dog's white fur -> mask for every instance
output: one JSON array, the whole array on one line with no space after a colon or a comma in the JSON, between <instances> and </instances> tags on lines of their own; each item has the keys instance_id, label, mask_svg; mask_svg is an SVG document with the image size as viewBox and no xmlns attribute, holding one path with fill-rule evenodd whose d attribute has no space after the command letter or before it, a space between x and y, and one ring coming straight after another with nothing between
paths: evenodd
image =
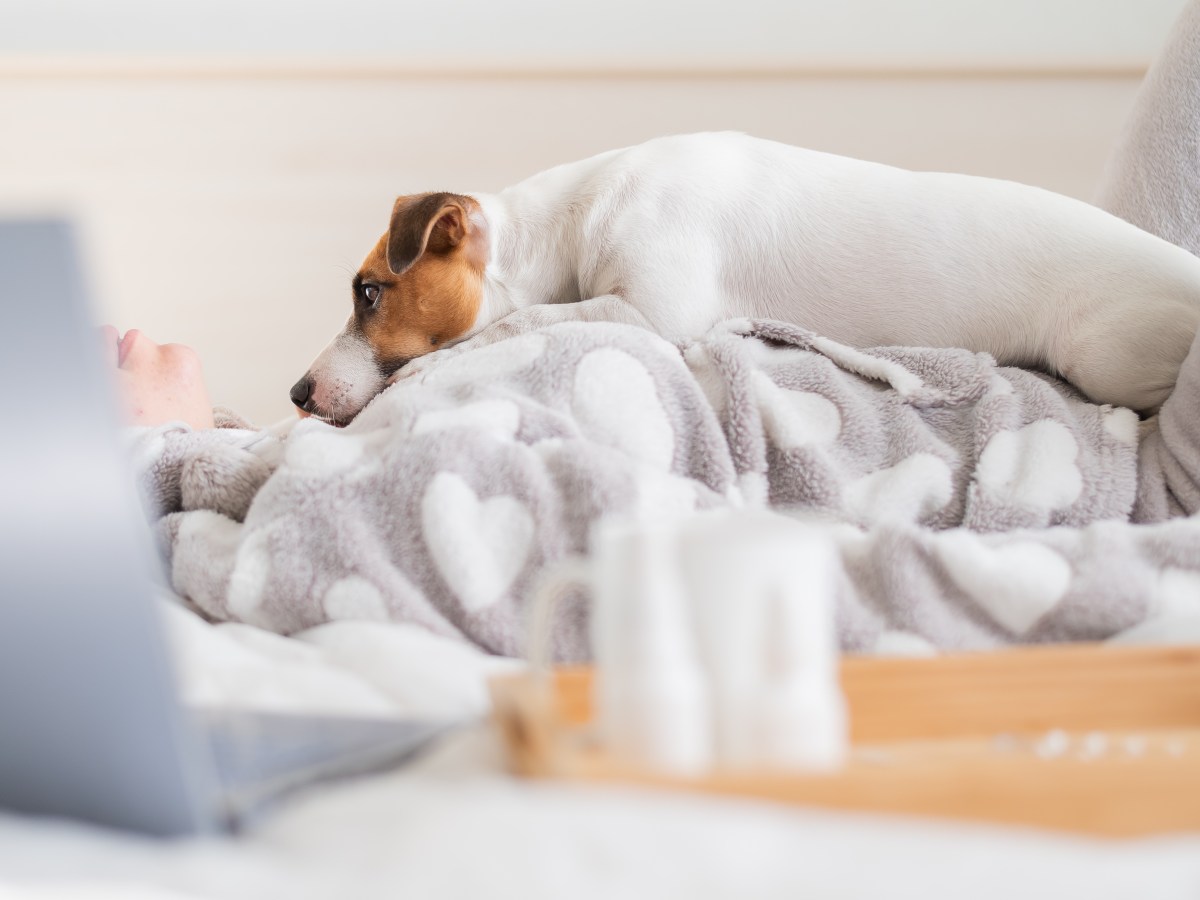
<instances>
[{"instance_id":1,"label":"dog's white fur","mask_svg":"<svg viewBox=\"0 0 1200 900\"><path fill-rule=\"evenodd\" d=\"M496 195L474 194L473 226L486 232L489 250L474 324L447 354L542 324L570 320L611 320L637 323L672 338L700 335L717 321L735 316L784 319L849 345L957 346L990 353L1001 363L1035 367L1065 376L1093 400L1153 412L1169 394L1200 321L1200 259L1084 202L1013 182L955 174L918 173L729 133L668 137L550 169ZM385 385L389 372L364 378L363 340L355 340L352 323L309 369L317 391L337 383L338 403L318 403L318 413L349 418ZM395 373L399 378L424 367L422 359Z\"/></svg>"}]
</instances>

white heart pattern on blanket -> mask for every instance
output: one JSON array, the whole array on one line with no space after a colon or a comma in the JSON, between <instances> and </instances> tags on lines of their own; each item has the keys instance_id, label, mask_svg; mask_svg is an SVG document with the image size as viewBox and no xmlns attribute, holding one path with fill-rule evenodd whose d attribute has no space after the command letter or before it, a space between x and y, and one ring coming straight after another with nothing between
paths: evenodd
<instances>
[{"instance_id":1,"label":"white heart pattern on blanket","mask_svg":"<svg viewBox=\"0 0 1200 900\"><path fill-rule=\"evenodd\" d=\"M516 404L508 400L488 399L445 409L427 411L418 417L412 428L413 435L457 428L468 428L490 434L500 439L510 441L515 437L520 425L520 412Z\"/></svg>"},{"instance_id":2,"label":"white heart pattern on blanket","mask_svg":"<svg viewBox=\"0 0 1200 900\"><path fill-rule=\"evenodd\" d=\"M912 632L897 630L890 630L880 633L870 651L872 656L885 656L907 658L935 657L938 653L937 647L927 639Z\"/></svg>"},{"instance_id":3,"label":"white heart pattern on blanket","mask_svg":"<svg viewBox=\"0 0 1200 900\"><path fill-rule=\"evenodd\" d=\"M1158 573L1156 588L1154 595L1154 607L1159 615L1182 616L1192 617L1200 616L1200 573L1172 567L1168 567Z\"/></svg>"},{"instance_id":4,"label":"white heart pattern on blanket","mask_svg":"<svg viewBox=\"0 0 1200 900\"><path fill-rule=\"evenodd\" d=\"M1137 443L1141 426L1141 422L1136 413L1129 409L1121 407L1113 407L1103 414L1103 424L1106 431L1122 443L1133 445Z\"/></svg>"},{"instance_id":5,"label":"white heart pattern on blanket","mask_svg":"<svg viewBox=\"0 0 1200 900\"><path fill-rule=\"evenodd\" d=\"M764 429L777 446L783 450L832 443L840 434L842 422L837 406L825 397L813 392L781 388L765 372L755 371L752 377L760 408Z\"/></svg>"},{"instance_id":6,"label":"white heart pattern on blanket","mask_svg":"<svg viewBox=\"0 0 1200 900\"><path fill-rule=\"evenodd\" d=\"M862 524L891 520L918 522L941 509L949 502L952 496L952 472L944 460L930 453L915 453L892 466L870 473L848 484L843 493L843 501L847 510Z\"/></svg>"},{"instance_id":7,"label":"white heart pattern on blanket","mask_svg":"<svg viewBox=\"0 0 1200 900\"><path fill-rule=\"evenodd\" d=\"M1016 541L989 546L980 536L963 530L942 532L933 539L935 552L953 582L994 620L1017 637L1021 637L1060 602L1071 582L1071 566L1061 555L1046 546L1028 541Z\"/></svg>"},{"instance_id":8,"label":"white heart pattern on blanket","mask_svg":"<svg viewBox=\"0 0 1200 900\"><path fill-rule=\"evenodd\" d=\"M654 380L645 367L630 354L611 348L601 348L587 353L578 364L573 384L572 408L587 436L614 447L661 470L669 470L674 459L675 432L659 399Z\"/></svg>"},{"instance_id":9,"label":"white heart pattern on blanket","mask_svg":"<svg viewBox=\"0 0 1200 900\"><path fill-rule=\"evenodd\" d=\"M261 627L271 629L275 624L273 616L263 608L265 590L270 580L272 552L270 543L271 527L261 527L246 533L237 550L235 563L229 580L227 602L229 612L238 620Z\"/></svg>"},{"instance_id":10,"label":"white heart pattern on blanket","mask_svg":"<svg viewBox=\"0 0 1200 900\"><path fill-rule=\"evenodd\" d=\"M468 611L475 612L488 608L503 598L527 561L534 533L534 522L527 508L517 499L508 495L494 496L481 501L468 483L456 473L440 472L431 479L422 499L422 522L426 544L442 577Z\"/></svg>"},{"instance_id":11,"label":"white heart pattern on blanket","mask_svg":"<svg viewBox=\"0 0 1200 900\"><path fill-rule=\"evenodd\" d=\"M322 604L326 614L331 620L360 620L385 621L389 618L387 605L380 592L375 586L360 576L347 576L334 583L325 593Z\"/></svg>"},{"instance_id":12,"label":"white heart pattern on blanket","mask_svg":"<svg viewBox=\"0 0 1200 900\"><path fill-rule=\"evenodd\" d=\"M231 609L229 601L231 593L228 580L233 571L245 526L213 511L200 509L183 513L173 544L171 559L171 580L173 589L211 615L228 611L240 616L243 611L239 608ZM256 609L259 598L257 594L250 606ZM247 584L245 578L239 584L239 590Z\"/></svg>"},{"instance_id":13,"label":"white heart pattern on blanket","mask_svg":"<svg viewBox=\"0 0 1200 900\"><path fill-rule=\"evenodd\" d=\"M297 470L322 475L350 470L356 466L363 457L366 446L366 436L351 433L311 418L302 421L293 427L285 448L287 464Z\"/></svg>"},{"instance_id":14,"label":"white heart pattern on blanket","mask_svg":"<svg viewBox=\"0 0 1200 900\"><path fill-rule=\"evenodd\" d=\"M1061 423L1045 419L1031 423L1016 431L1002 431L991 438L980 455L975 474L975 480L981 489L1009 503L1030 508L1053 510L1070 506L1082 493L1082 475L1076 462L1078 446L1070 430Z\"/></svg>"},{"instance_id":15,"label":"white heart pattern on blanket","mask_svg":"<svg viewBox=\"0 0 1200 900\"><path fill-rule=\"evenodd\" d=\"M730 401L729 389L707 346L698 342L687 347L683 352L684 361L718 417L725 419Z\"/></svg>"}]
</instances>

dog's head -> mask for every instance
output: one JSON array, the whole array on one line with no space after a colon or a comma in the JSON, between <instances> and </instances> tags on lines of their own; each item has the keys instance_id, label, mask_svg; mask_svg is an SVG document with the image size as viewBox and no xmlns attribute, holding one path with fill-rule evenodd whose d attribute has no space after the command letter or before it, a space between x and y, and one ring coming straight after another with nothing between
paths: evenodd
<instances>
[{"instance_id":1,"label":"dog's head","mask_svg":"<svg viewBox=\"0 0 1200 900\"><path fill-rule=\"evenodd\" d=\"M381 237L352 280L353 311L345 327L317 357L305 375L291 388L291 400L301 411L341 424L351 420L406 362L465 336L475 324L483 298L483 278L488 256L487 226L477 201L467 196L445 192L402 196L395 201L388 231Z\"/></svg>"}]
</instances>

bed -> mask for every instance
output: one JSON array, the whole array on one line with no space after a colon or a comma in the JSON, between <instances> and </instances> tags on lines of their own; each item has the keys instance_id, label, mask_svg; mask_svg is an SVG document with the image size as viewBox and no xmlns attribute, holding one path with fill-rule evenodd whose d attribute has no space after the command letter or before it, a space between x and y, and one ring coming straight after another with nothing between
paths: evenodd
<instances>
[{"instance_id":1,"label":"bed","mask_svg":"<svg viewBox=\"0 0 1200 900\"><path fill-rule=\"evenodd\" d=\"M313 592L320 565L298 568L305 605L271 605L268 573L254 561L271 537L253 537L252 498L278 464L269 448L226 434L197 447L162 432L147 436L139 448L152 456L174 442L178 466L157 499L175 507L159 534L173 551L176 598L163 599L163 611L178 653L182 692L192 705L388 716L416 712L462 715L469 723L398 771L308 788L251 831L233 839L159 843L73 824L0 815L0 896L89 898L498 896L541 897L1014 897L1194 897L1200 889L1200 837L1185 836L1112 843L1043 832L791 808L755 801L521 781L507 774L496 736L486 723L486 679L522 664L506 657L526 649L509 621L487 613L523 575L499 565L486 579L457 583L457 605L415 600L397 617L376 586L342 572ZM1027 640L1200 641L1200 543L1195 513L1194 415L1199 374L1168 435L1104 410L1054 419L1081 448L1090 434L1128 480L1114 488L1101 465L1090 476L1079 468L1080 490L1034 509L992 509L982 528L962 530L969 502L929 503L929 491L897 495L908 517L875 517L877 491L859 490L856 522L843 545L849 570L866 586L898 555L916 567L878 591L917 591L942 605L909 604L897 615L881 614L877 595L860 591L843 622L843 644L863 652L925 652L944 646L979 649ZM1200 120L1200 93L1191 77L1200 33L1200 4L1192 3L1148 78L1100 199L1107 209L1195 251L1196 149L1189 124ZM772 494L772 472L754 464L774 449L749 442L745 465L734 454L682 485L677 471L626 472L636 501L703 506ZM977 575L1024 569L1053 577L1066 559L1070 573L1052 602L1029 603L1030 592L970 597ZM478 539L514 540L523 533L519 515L443 478L441 498L496 524ZM291 462L301 488L304 465L342 461L349 472L365 451L317 435ZM511 416L497 397L477 397L467 418L482 442L512 434ZM795 430L770 412L779 380L758 381L759 434L774 434L776 451ZM586 651L569 603L555 649L566 660ZM947 456L932 451L899 481L934 485ZM739 323L714 341L780 343L761 323ZM883 352L866 361L887 379L921 361ZM620 450L652 463L662 452L651 436ZM648 372L664 348L642 344L632 354ZM1142 573L1128 591L1121 566L1104 568L1119 556ZM212 467L182 465L202 458L237 475L205 482ZM972 404L999 387L984 366ZM820 432L824 406L809 400L807 429ZM431 435L448 424L434 402L424 426ZM910 390L905 415L932 408ZM454 560L426 558L426 574L451 568ZM563 556L579 548L547 540L537 545ZM1069 599L1110 597L1104 609ZM727 438L735 416L712 422ZM346 437L368 445L366 426ZM1016 425L1017 431L1048 417L1040 414ZM703 454L678 456L692 466Z\"/></svg>"},{"instance_id":2,"label":"bed","mask_svg":"<svg viewBox=\"0 0 1200 900\"><path fill-rule=\"evenodd\" d=\"M479 721L447 737L417 762L391 773L314 787L292 798L256 829L236 839L161 843L67 823L0 816L0 896L143 900L189 897L524 897L853 897L909 896L1157 898L1193 897L1200 880L1200 838L1178 837L1126 842L1097 841L1050 833L799 809L765 803L622 788L598 788L523 781L506 774L495 734ZM485 705L484 679L516 665L405 623L340 622L318 626L286 638L245 624L210 624L172 603L163 603L169 629L180 652L182 689L192 704L381 715L434 710L480 717Z\"/></svg>"}]
</instances>

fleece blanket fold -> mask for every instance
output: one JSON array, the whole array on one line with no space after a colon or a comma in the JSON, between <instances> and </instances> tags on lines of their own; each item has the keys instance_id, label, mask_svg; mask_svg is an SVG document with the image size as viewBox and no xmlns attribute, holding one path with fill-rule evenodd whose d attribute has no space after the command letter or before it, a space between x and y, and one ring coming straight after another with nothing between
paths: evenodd
<instances>
[{"instance_id":1,"label":"fleece blanket fold","mask_svg":"<svg viewBox=\"0 0 1200 900\"><path fill-rule=\"evenodd\" d=\"M822 521L837 541L844 571L838 628L845 649L983 648L1019 641L1101 639L1200 597L1200 522L1171 516L1195 511L1198 459L1183 427L1200 391L1200 352L1192 352L1181 388L1156 422L1140 423L1130 411L1088 404L1067 386L1045 376L995 365L988 356L950 349L852 349L783 323L739 319L679 347L635 326L564 323L443 359L385 390L344 430L308 418L283 439L237 427L195 432L176 425L139 433L134 444L176 591L211 619L242 621L286 633L338 618L410 621L502 654L524 653L529 594L546 566L586 549L590 527L602 516L647 516L733 506L765 507ZM554 653L566 661L588 657L586 596L570 599L553 633ZM1131 512L1156 526L1129 524Z\"/></svg>"}]
</instances>

